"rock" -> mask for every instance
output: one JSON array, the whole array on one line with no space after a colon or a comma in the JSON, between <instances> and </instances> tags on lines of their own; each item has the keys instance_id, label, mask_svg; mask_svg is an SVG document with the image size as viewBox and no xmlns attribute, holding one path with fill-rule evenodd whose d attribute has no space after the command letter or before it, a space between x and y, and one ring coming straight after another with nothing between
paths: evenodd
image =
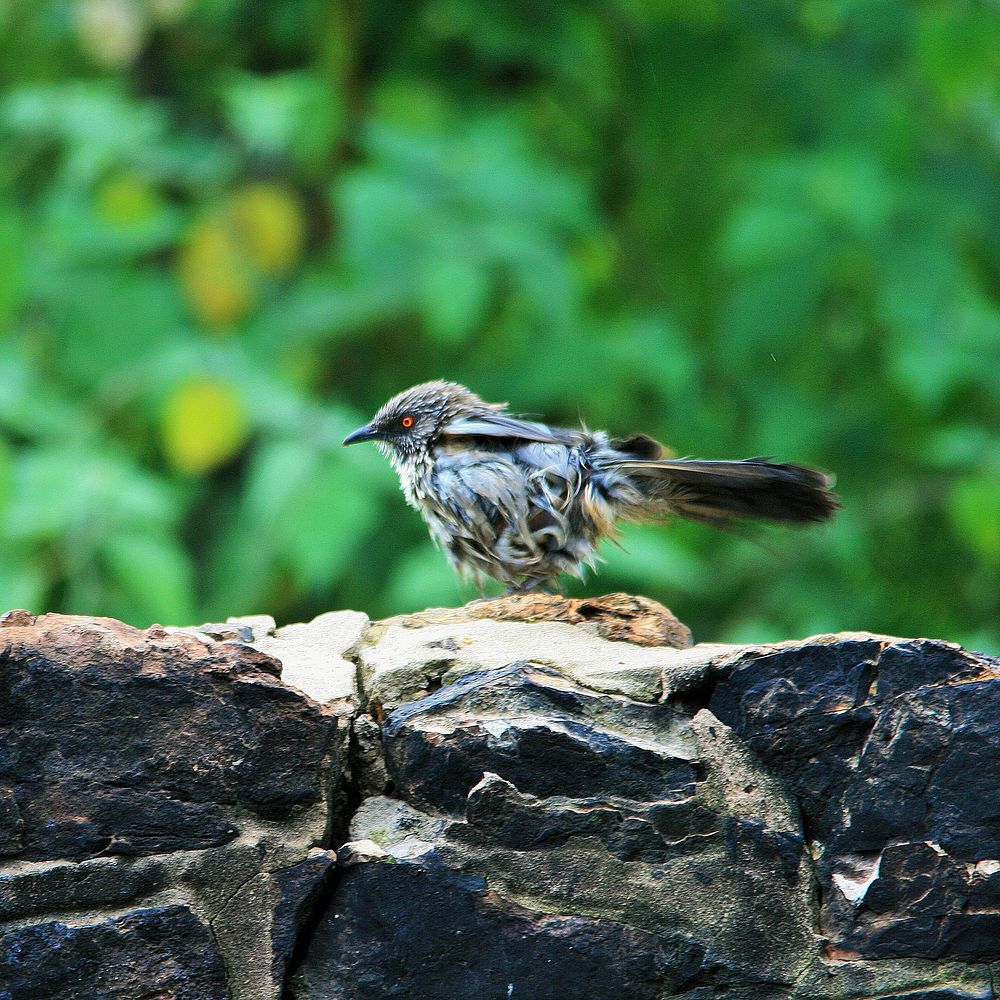
<instances>
[{"instance_id":1,"label":"rock","mask_svg":"<svg viewBox=\"0 0 1000 1000\"><path fill-rule=\"evenodd\" d=\"M929 1000L996 1000L989 966L954 962L937 963L918 960L882 960L874 962L818 960L805 969L792 996L792 1000Z\"/></svg>"},{"instance_id":2,"label":"rock","mask_svg":"<svg viewBox=\"0 0 1000 1000\"><path fill-rule=\"evenodd\" d=\"M0 1000L306 1000L417 997L648 998L686 1000L993 1000L1000 941L1000 662L942 642L853 633L757 646L689 646L664 608L619 594L589 602L525 595L373 623L349 611L279 629L268 616L252 616L197 630L133 629L110 620L10 612L0 622Z\"/></svg>"},{"instance_id":3,"label":"rock","mask_svg":"<svg viewBox=\"0 0 1000 1000\"><path fill-rule=\"evenodd\" d=\"M0 791L0 856L7 855L15 855L23 851L23 834L24 824L19 805L13 789L9 787L2 787Z\"/></svg>"},{"instance_id":4,"label":"rock","mask_svg":"<svg viewBox=\"0 0 1000 1000\"><path fill-rule=\"evenodd\" d=\"M255 635L253 646L282 663L281 681L300 690L322 704L346 703L348 716L357 704L358 695L355 664L351 660L369 624L367 615L351 611L323 613L310 622L285 626L273 631L273 635Z\"/></svg>"},{"instance_id":5,"label":"rock","mask_svg":"<svg viewBox=\"0 0 1000 1000\"><path fill-rule=\"evenodd\" d=\"M616 795L644 801L679 799L689 794L697 777L695 742L685 721L668 708L600 695L575 685L552 668L519 663L501 670L467 675L430 696L394 711L382 727L387 770L396 793L418 807L455 812L463 810L469 792L488 770L514 781L520 789L536 795Z\"/></svg>"},{"instance_id":6,"label":"rock","mask_svg":"<svg viewBox=\"0 0 1000 1000\"><path fill-rule=\"evenodd\" d=\"M105 618L5 615L0 633L0 843L7 857L0 869L0 920L25 924L9 942L8 962L30 944L39 972L18 973L22 997L89 996L226 998L230 1000L278 1000L300 925L336 863L331 853L309 853L327 835L345 761L340 749L347 731L335 710L317 704L279 681L280 663L245 645L152 628L143 632ZM216 988L189 943L202 937L229 973ZM120 992L100 992L114 978L116 963L123 967ZM101 910L133 911L90 926ZM58 965L83 977L60 986ZM53 913L65 924L44 920Z\"/></svg>"},{"instance_id":7,"label":"rock","mask_svg":"<svg viewBox=\"0 0 1000 1000\"><path fill-rule=\"evenodd\" d=\"M817 851L822 923L833 953L859 957L954 957L983 961L1000 961L1000 898L983 875L1000 855L1000 778L992 764L1000 743L1000 663L944 642L860 636L847 638L822 637L770 651L746 652L717 686L710 702L713 711L732 725L775 774L785 779L803 810L805 824Z\"/></svg>"},{"instance_id":8,"label":"rock","mask_svg":"<svg viewBox=\"0 0 1000 1000\"><path fill-rule=\"evenodd\" d=\"M768 789L750 760L733 760L724 776L716 764L724 750L700 756L699 741L719 744L726 726L707 715L698 724L668 705L645 703L586 690L551 668L520 664L498 671L467 675L430 696L395 710L382 727L392 794L408 804L404 812L362 806L351 825L352 839L371 839L397 863L405 862L422 872L415 884L427 887L428 903L467 884L492 904L483 918L500 941L511 926L530 939L545 940L555 928L572 939L574 930L630 943L666 983L681 984L696 973L710 980L740 976L746 983L789 982L812 949L809 864L795 814L782 797L761 812L741 813L726 802L727 781ZM322 944L323 955L306 957L306 983L328 974L339 984L350 971L333 971ZM332 903L341 925L367 919L343 903L339 887ZM466 996L464 982L449 980L438 995ZM579 992L589 973L560 995L604 996L603 991ZM482 979L490 981L489 959L468 959ZM354 948L336 933L321 929L316 939ZM375 905L365 887L350 903L364 910ZM524 970L525 996L542 988ZM399 948L424 948L399 931ZM606 958L618 978L635 975ZM648 995L631 986L611 996ZM766 942L757 931L762 919L770 926ZM465 883L456 876L475 875L485 883ZM699 733L698 725L710 722L716 734ZM369 996L345 987L344 997ZM758 801L747 791L739 804ZM552 924L553 914L570 923Z\"/></svg>"},{"instance_id":9,"label":"rock","mask_svg":"<svg viewBox=\"0 0 1000 1000\"><path fill-rule=\"evenodd\" d=\"M183 905L136 910L126 916L74 927L60 922L47 922L14 930L0 938L0 995L8 1000L79 1000L83 997L116 1000L230 1000L223 960L213 941L209 927Z\"/></svg>"},{"instance_id":10,"label":"rock","mask_svg":"<svg viewBox=\"0 0 1000 1000\"><path fill-rule=\"evenodd\" d=\"M432 855L410 862L373 863L354 866L343 875L334 905L316 931L308 957L294 979L293 995L318 1000L374 1000L389 996L480 1000L484 997L523 997L535 1000L564 1000L568 997L630 998L656 1000L693 978L702 965L699 949L681 940L666 939L611 920L591 917L540 915L490 891L484 878L444 868ZM385 930L392 927L396 943L386 948Z\"/></svg>"},{"instance_id":11,"label":"rock","mask_svg":"<svg viewBox=\"0 0 1000 1000\"><path fill-rule=\"evenodd\" d=\"M344 867L351 867L357 864L362 864L383 859L387 856L387 852L371 839L361 839L363 840L350 841L342 845L337 853L338 863Z\"/></svg>"},{"instance_id":12,"label":"rock","mask_svg":"<svg viewBox=\"0 0 1000 1000\"><path fill-rule=\"evenodd\" d=\"M447 824L447 820L429 815L397 799L379 795L363 800L352 818L349 833L352 841L370 840L388 853L404 840L415 839L429 844L441 837Z\"/></svg>"},{"instance_id":13,"label":"rock","mask_svg":"<svg viewBox=\"0 0 1000 1000\"><path fill-rule=\"evenodd\" d=\"M532 602L548 601L519 608L517 599L477 603L452 611L436 611L378 623L369 630L357 652L365 707L377 715L424 696L468 673L499 669L517 660L552 666L585 687L642 701L656 702L662 694L661 672L673 661L674 646L653 647L602 638L580 608L588 608L588 602L575 602L576 608L563 598L532 598ZM630 618L617 628L618 635L641 634L647 641L651 635L670 633L660 617L653 620L659 624L642 629ZM517 614L540 616L542 607L555 618L564 610L576 624L548 619L536 622L482 618L492 613L507 617ZM604 632L615 631L597 614L595 620L604 621Z\"/></svg>"},{"instance_id":14,"label":"rock","mask_svg":"<svg viewBox=\"0 0 1000 1000\"><path fill-rule=\"evenodd\" d=\"M336 852L316 848L310 851L306 859L286 869L281 869L271 873L279 892L269 930L271 956L270 981L280 988L306 923L331 882L337 862Z\"/></svg>"},{"instance_id":15,"label":"rock","mask_svg":"<svg viewBox=\"0 0 1000 1000\"><path fill-rule=\"evenodd\" d=\"M396 624L410 628L441 624L460 624L470 619L485 619L499 621L542 622L554 621L580 625L595 636L650 647L689 648L692 643L690 629L662 605L647 598L619 593L584 599L567 598L560 595L529 593L507 595L498 598L474 601L460 608L435 608L414 614L400 616L381 624Z\"/></svg>"},{"instance_id":16,"label":"rock","mask_svg":"<svg viewBox=\"0 0 1000 1000\"><path fill-rule=\"evenodd\" d=\"M359 714L354 719L352 725L350 763L352 778L358 794L363 798L382 794L386 790L389 780L383 755L381 729L378 724L368 714Z\"/></svg>"},{"instance_id":17,"label":"rock","mask_svg":"<svg viewBox=\"0 0 1000 1000\"><path fill-rule=\"evenodd\" d=\"M79 913L107 908L118 909L143 899L152 899L168 888L172 877L168 864L161 858L149 859L132 859L125 865L118 857L74 862L29 863L16 862L0 867L0 922L4 923L44 916L55 913Z\"/></svg>"},{"instance_id":18,"label":"rock","mask_svg":"<svg viewBox=\"0 0 1000 1000\"><path fill-rule=\"evenodd\" d=\"M269 636L273 636L277 627L275 619L271 615L259 614L257 615L250 615L236 616L227 618L227 624L245 626L251 630L251 639L259 639Z\"/></svg>"},{"instance_id":19,"label":"rock","mask_svg":"<svg viewBox=\"0 0 1000 1000\"><path fill-rule=\"evenodd\" d=\"M30 625L6 625L0 631L0 734L9 751L0 757L0 786L11 789L20 813L13 826L22 844L16 855L20 860L82 859L111 855L138 856L221 845L239 836L243 814L263 820L285 820L297 809L323 805L326 789L320 776L336 732L336 719L278 682L279 664L262 654L234 644L205 642L183 635L156 637L113 621L46 614Z\"/></svg>"}]
</instances>

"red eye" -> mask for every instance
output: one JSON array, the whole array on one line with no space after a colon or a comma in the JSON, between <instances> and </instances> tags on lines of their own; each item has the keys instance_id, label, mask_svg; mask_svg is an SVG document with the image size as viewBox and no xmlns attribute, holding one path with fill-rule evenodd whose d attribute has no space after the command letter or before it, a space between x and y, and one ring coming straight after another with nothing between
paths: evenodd
<instances>
[{"instance_id":1,"label":"red eye","mask_svg":"<svg viewBox=\"0 0 1000 1000\"><path fill-rule=\"evenodd\" d=\"M401 426L407 429L411 428L414 424L414 419L411 415L406 415L401 418Z\"/></svg>"}]
</instances>

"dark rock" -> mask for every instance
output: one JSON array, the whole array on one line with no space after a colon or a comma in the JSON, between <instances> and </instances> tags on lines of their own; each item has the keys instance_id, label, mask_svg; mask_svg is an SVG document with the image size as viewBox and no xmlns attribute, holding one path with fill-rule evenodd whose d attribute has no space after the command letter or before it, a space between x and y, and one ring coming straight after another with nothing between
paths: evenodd
<instances>
[{"instance_id":1,"label":"dark rock","mask_svg":"<svg viewBox=\"0 0 1000 1000\"><path fill-rule=\"evenodd\" d=\"M550 668L516 663L506 669L465 676L428 697L393 711L383 725L383 743L392 794L409 805L394 814L387 804L363 805L351 826L352 843L343 858L353 866L425 863L430 852L447 871L484 879L492 900L519 907L536 924L553 912L572 919L600 919L665 942L680 938L701 956L705 981L757 989L760 998L790 984L813 943L809 908L812 892L798 819L781 800L764 803L754 789L768 785L749 757L728 753L722 722L699 721L665 704L650 704L587 690ZM423 948L394 928L392 941L407 953ZM451 816L435 827L418 810ZM341 888L328 905L340 911Z\"/></svg>"},{"instance_id":2,"label":"dark rock","mask_svg":"<svg viewBox=\"0 0 1000 1000\"><path fill-rule=\"evenodd\" d=\"M514 783L519 790L539 797L560 794L577 797L609 795L641 801L678 800L689 796L698 777L693 743L682 718L666 706L648 705L586 691L576 686L551 669L518 663L501 671L467 675L430 696L391 712L382 730L388 774L397 794L419 806L462 813L468 792L490 771Z\"/></svg>"},{"instance_id":3,"label":"dark rock","mask_svg":"<svg viewBox=\"0 0 1000 1000\"><path fill-rule=\"evenodd\" d=\"M168 887L171 880L171 873L161 859L124 860L108 858L72 864L18 866L13 872L0 869L0 921L30 918L56 912L61 913L85 911L101 907L118 908L155 894Z\"/></svg>"},{"instance_id":4,"label":"dark rock","mask_svg":"<svg viewBox=\"0 0 1000 1000\"><path fill-rule=\"evenodd\" d=\"M373 624L349 611L278 631L269 618L226 623L210 637L155 627L142 632L111 621L12 612L0 618L0 921L7 923L0 965L0 1000L267 1000L529 998L724 1000L995 1000L989 964L1000 959L1000 665L942 642L847 634L763 647L663 648L667 619L638 599L573 600L527 596ZM238 643L244 626L284 663ZM299 691L278 680L292 667Z\"/></svg>"},{"instance_id":5,"label":"dark rock","mask_svg":"<svg viewBox=\"0 0 1000 1000\"><path fill-rule=\"evenodd\" d=\"M23 834L24 824L16 798L12 789L8 788L0 788L0 856L17 854L23 850Z\"/></svg>"},{"instance_id":6,"label":"dark rock","mask_svg":"<svg viewBox=\"0 0 1000 1000\"><path fill-rule=\"evenodd\" d=\"M1000 663L933 640L896 641L872 637L838 642L819 641L743 657L717 686L710 701L711 710L735 729L770 768L787 780L802 808L807 836L824 849L818 869L825 931L837 951L867 957L952 957L989 961L1000 960L1000 912L995 905L970 907L969 864L1000 857L1000 773L993 763L1000 748ZM868 856L872 874L868 885L851 881L848 873L859 856Z\"/></svg>"},{"instance_id":7,"label":"dark rock","mask_svg":"<svg viewBox=\"0 0 1000 1000\"><path fill-rule=\"evenodd\" d=\"M238 835L242 811L271 821L289 817L296 808L322 801L321 763L330 755L337 719L276 680L280 665L266 656L236 644L214 644L153 629L145 633L113 621L48 615L27 622L17 618L0 628L0 786L12 790L0 800L0 829L5 851L25 860L147 854L203 848L228 842Z\"/></svg>"},{"instance_id":8,"label":"dark rock","mask_svg":"<svg viewBox=\"0 0 1000 1000\"><path fill-rule=\"evenodd\" d=\"M623 860L664 861L687 851L700 849L708 839L719 836L722 818L694 799L648 805L611 797L578 799L556 796L541 799L520 792L509 782L488 773L469 794L466 813L470 826L484 833L495 842L519 850L540 850L561 846L574 837L595 837L611 853Z\"/></svg>"},{"instance_id":9,"label":"dark rock","mask_svg":"<svg viewBox=\"0 0 1000 1000\"><path fill-rule=\"evenodd\" d=\"M270 935L273 953L272 966L273 981L283 984L287 969L299 942L299 936L307 919L329 883L336 867L336 853L325 851L315 851L310 857L296 865L273 874L279 893Z\"/></svg>"},{"instance_id":10,"label":"dark rock","mask_svg":"<svg viewBox=\"0 0 1000 1000\"><path fill-rule=\"evenodd\" d=\"M358 864L345 872L334 901L316 931L306 961L293 980L292 995L297 1000L378 1000L388 997L440 998L450 1000L481 1000L485 997L563 1000L569 997L599 1000L657 1000L680 988L701 970L702 950L681 937L663 938L613 921L577 916L556 916L532 912L490 892L484 879L449 871L430 854L415 862Z\"/></svg>"},{"instance_id":11,"label":"dark rock","mask_svg":"<svg viewBox=\"0 0 1000 1000\"><path fill-rule=\"evenodd\" d=\"M351 723L350 762L353 782L360 797L366 797L382 794L388 785L388 779L382 746L382 736L380 727L369 714L358 714Z\"/></svg>"},{"instance_id":12,"label":"dark rock","mask_svg":"<svg viewBox=\"0 0 1000 1000\"><path fill-rule=\"evenodd\" d=\"M12 931L0 938L0 996L5 1000L197 1000L231 1000L227 985L224 964L207 925L183 905L137 910L124 917L84 926L71 926L53 921Z\"/></svg>"}]
</instances>

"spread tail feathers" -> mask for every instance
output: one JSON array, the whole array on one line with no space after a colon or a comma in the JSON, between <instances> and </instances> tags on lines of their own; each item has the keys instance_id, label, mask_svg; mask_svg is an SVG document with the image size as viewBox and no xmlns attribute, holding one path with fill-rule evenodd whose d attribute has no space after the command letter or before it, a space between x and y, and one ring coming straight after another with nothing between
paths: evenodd
<instances>
[{"instance_id":1,"label":"spread tail feathers","mask_svg":"<svg viewBox=\"0 0 1000 1000\"><path fill-rule=\"evenodd\" d=\"M620 460L614 463L615 468L626 473L637 490L657 507L693 519L721 525L734 518L754 518L786 522L801 523L828 520L839 507L839 501L831 489L834 480L826 473L799 465L774 463L766 458L753 458L736 461L708 461L689 459Z\"/></svg>"}]
</instances>

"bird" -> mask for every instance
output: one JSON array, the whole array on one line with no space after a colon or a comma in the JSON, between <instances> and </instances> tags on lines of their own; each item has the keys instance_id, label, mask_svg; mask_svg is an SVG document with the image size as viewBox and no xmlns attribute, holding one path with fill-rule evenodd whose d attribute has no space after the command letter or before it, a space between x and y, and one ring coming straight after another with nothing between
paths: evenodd
<instances>
[{"instance_id":1,"label":"bird","mask_svg":"<svg viewBox=\"0 0 1000 1000\"><path fill-rule=\"evenodd\" d=\"M675 459L663 445L643 433L617 439L605 432L549 426L511 413L507 404L489 403L458 383L438 380L418 384L390 398L370 420L343 439L344 446L371 440L391 460L407 503L421 513L433 539L460 574L482 587L486 577L505 585L507 593L552 592L562 574L582 576L596 565L599 542L618 537L620 521L657 521L672 514L722 527L744 518L799 524L829 520L840 506L830 474L801 465L778 463L766 457L731 460Z\"/></svg>"}]
</instances>

